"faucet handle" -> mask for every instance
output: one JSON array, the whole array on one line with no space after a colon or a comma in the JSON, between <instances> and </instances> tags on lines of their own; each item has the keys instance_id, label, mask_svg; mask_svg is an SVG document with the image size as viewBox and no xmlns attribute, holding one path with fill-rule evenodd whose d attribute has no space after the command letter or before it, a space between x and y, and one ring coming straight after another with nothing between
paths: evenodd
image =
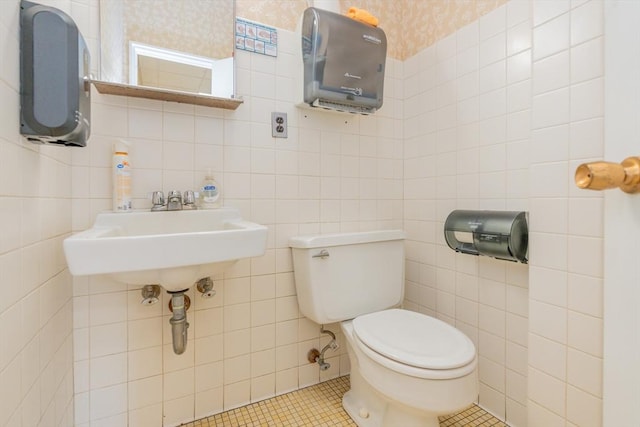
<instances>
[{"instance_id":1,"label":"faucet handle","mask_svg":"<svg viewBox=\"0 0 640 427\"><path fill-rule=\"evenodd\" d=\"M151 196L152 204L155 205L163 205L165 202L164 195L163 191L153 191Z\"/></svg>"},{"instance_id":2,"label":"faucet handle","mask_svg":"<svg viewBox=\"0 0 640 427\"><path fill-rule=\"evenodd\" d=\"M154 191L151 196L152 203L152 207L151 210L153 211L162 210L166 210L166 205L164 195L165 194L161 191Z\"/></svg>"},{"instance_id":3,"label":"faucet handle","mask_svg":"<svg viewBox=\"0 0 640 427\"><path fill-rule=\"evenodd\" d=\"M195 203L195 195L194 191L190 190L186 190L183 194L183 205L194 205Z\"/></svg>"},{"instance_id":4,"label":"faucet handle","mask_svg":"<svg viewBox=\"0 0 640 427\"><path fill-rule=\"evenodd\" d=\"M194 194L194 191L190 190L186 190L183 194L183 209L188 210L196 210L197 208L196 203L195 205L196 197L197 197L195 192Z\"/></svg>"}]
</instances>

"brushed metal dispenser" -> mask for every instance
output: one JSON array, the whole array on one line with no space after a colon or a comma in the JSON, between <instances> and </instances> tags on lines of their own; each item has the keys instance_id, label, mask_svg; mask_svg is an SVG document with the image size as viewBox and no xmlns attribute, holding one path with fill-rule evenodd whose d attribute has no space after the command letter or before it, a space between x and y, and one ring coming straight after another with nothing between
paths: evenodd
<instances>
[{"instance_id":1,"label":"brushed metal dispenser","mask_svg":"<svg viewBox=\"0 0 640 427\"><path fill-rule=\"evenodd\" d=\"M454 210L447 217L444 227L444 236L449 247L457 252L474 255L484 255L499 259L523 263L527 263L528 249L528 226L525 212L513 211L489 211L467 210Z\"/></svg>"}]
</instances>

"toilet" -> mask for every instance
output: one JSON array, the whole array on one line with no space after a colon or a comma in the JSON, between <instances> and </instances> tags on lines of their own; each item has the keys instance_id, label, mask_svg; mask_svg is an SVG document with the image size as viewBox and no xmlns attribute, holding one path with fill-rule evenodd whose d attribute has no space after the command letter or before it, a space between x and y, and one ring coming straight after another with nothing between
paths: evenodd
<instances>
[{"instance_id":1,"label":"toilet","mask_svg":"<svg viewBox=\"0 0 640 427\"><path fill-rule=\"evenodd\" d=\"M404 285L404 232L400 230L376 231L291 237L289 244L292 249L295 282L300 311L304 316L321 325L339 322L344 335L351 368L350 376L351 388L343 397L343 407L358 426L439 427L438 416L453 413L465 408L478 398L477 354L473 342L462 332L442 321L423 314L398 308L402 304Z\"/></svg>"}]
</instances>

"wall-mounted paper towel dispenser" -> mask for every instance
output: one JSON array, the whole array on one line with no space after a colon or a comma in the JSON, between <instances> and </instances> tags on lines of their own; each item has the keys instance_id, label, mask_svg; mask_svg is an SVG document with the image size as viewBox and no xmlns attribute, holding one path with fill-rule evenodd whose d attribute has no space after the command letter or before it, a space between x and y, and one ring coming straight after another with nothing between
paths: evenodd
<instances>
[{"instance_id":1,"label":"wall-mounted paper towel dispenser","mask_svg":"<svg viewBox=\"0 0 640 427\"><path fill-rule=\"evenodd\" d=\"M72 19L63 12L55 8L38 4L23 0L20 5L20 69L21 95L20 132L30 141L36 143L84 147L90 134L90 56L85 41Z\"/></svg>"},{"instance_id":2,"label":"wall-mounted paper towel dispenser","mask_svg":"<svg viewBox=\"0 0 640 427\"><path fill-rule=\"evenodd\" d=\"M339 14L312 7L304 11L301 24L301 44L303 67L303 102L310 106L353 113L368 114L373 113L382 106L387 40L384 31L380 28L368 25Z\"/></svg>"},{"instance_id":3,"label":"wall-mounted paper towel dispenser","mask_svg":"<svg viewBox=\"0 0 640 427\"><path fill-rule=\"evenodd\" d=\"M456 210L451 212L445 221L444 230L445 239L449 247L458 252L474 255L483 255L505 260L527 263L528 249L528 226L525 212L503 211Z\"/></svg>"}]
</instances>

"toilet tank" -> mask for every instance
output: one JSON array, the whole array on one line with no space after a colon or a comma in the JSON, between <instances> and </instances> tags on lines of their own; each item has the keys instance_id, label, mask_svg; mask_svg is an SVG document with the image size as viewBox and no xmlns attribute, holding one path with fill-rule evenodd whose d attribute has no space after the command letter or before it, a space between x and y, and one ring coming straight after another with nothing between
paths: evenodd
<instances>
[{"instance_id":1,"label":"toilet tank","mask_svg":"<svg viewBox=\"0 0 640 427\"><path fill-rule=\"evenodd\" d=\"M319 324L327 324L354 318L362 314L378 311L399 305L402 301L404 288L404 243L405 233L401 230L377 231L291 237L289 244L292 250L295 283L300 311L303 315Z\"/></svg>"}]
</instances>

